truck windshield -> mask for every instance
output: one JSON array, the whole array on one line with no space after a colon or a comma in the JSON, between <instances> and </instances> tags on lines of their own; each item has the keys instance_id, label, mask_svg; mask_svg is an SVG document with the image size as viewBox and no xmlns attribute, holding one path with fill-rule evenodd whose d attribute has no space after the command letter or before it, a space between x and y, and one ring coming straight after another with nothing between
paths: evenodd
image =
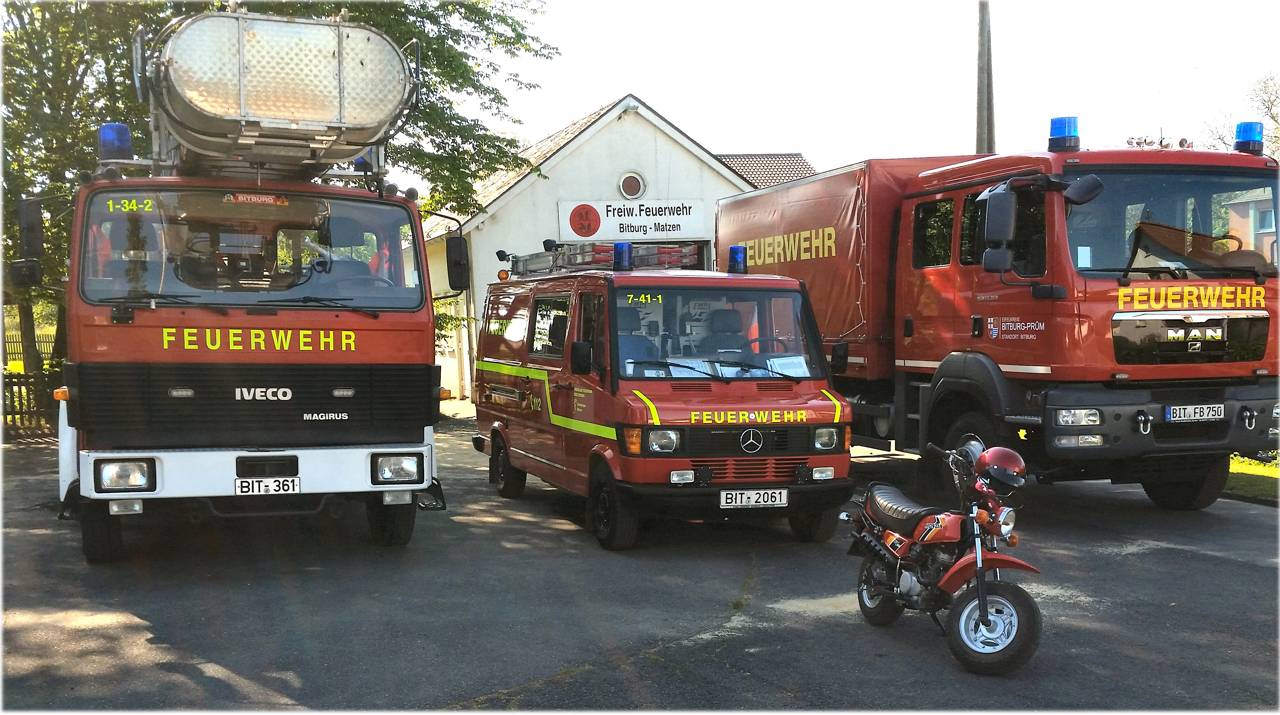
<instances>
[{"instance_id":1,"label":"truck windshield","mask_svg":"<svg viewBox=\"0 0 1280 715\"><path fill-rule=\"evenodd\" d=\"M402 207L376 202L298 194L201 190L99 192L91 198L80 260L80 285L84 298L91 302L109 302L148 298L160 301L238 306L260 304L280 306L317 304L358 309L416 309L424 303L417 248L412 229L413 215Z\"/></svg>"},{"instance_id":2,"label":"truck windshield","mask_svg":"<svg viewBox=\"0 0 1280 715\"><path fill-rule=\"evenodd\" d=\"M616 289L616 324L620 376L627 379L714 378L724 380L749 379L796 379L822 376L823 358L801 292L785 290L737 290L624 286Z\"/></svg>"},{"instance_id":3,"label":"truck windshield","mask_svg":"<svg viewBox=\"0 0 1280 715\"><path fill-rule=\"evenodd\" d=\"M1083 167L1067 175L1068 180L1093 172L1103 181L1104 190L1097 198L1081 206L1068 206L1067 230L1072 259L1078 271L1086 275L1119 275L1127 269L1134 280L1198 279L1237 276L1276 275L1276 174L1272 172L1212 172L1176 169Z\"/></svg>"}]
</instances>

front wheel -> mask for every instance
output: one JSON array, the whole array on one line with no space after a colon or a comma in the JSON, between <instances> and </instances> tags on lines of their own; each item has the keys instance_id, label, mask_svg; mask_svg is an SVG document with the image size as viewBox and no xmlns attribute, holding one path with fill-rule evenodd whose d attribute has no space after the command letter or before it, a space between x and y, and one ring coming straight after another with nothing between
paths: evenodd
<instances>
[{"instance_id":1,"label":"front wheel","mask_svg":"<svg viewBox=\"0 0 1280 715\"><path fill-rule=\"evenodd\" d=\"M588 500L589 522L600 545L607 550L616 551L630 549L637 541L640 521L637 507L617 487L612 475L602 473L598 471L593 492Z\"/></svg>"},{"instance_id":2,"label":"front wheel","mask_svg":"<svg viewBox=\"0 0 1280 715\"><path fill-rule=\"evenodd\" d=\"M1203 509L1216 501L1224 490L1229 475L1230 457L1224 456L1214 461L1208 469L1198 474L1188 475L1188 480L1166 481L1146 481L1142 483L1144 490L1153 503L1164 509L1186 511Z\"/></svg>"},{"instance_id":3,"label":"front wheel","mask_svg":"<svg viewBox=\"0 0 1280 715\"><path fill-rule=\"evenodd\" d=\"M874 626L886 626L892 624L902 615L904 608L892 595L883 592L892 589L888 567L882 560L873 556L865 556L861 567L858 588L858 601L860 610L867 623Z\"/></svg>"},{"instance_id":4,"label":"front wheel","mask_svg":"<svg viewBox=\"0 0 1280 715\"><path fill-rule=\"evenodd\" d=\"M1038 648L1041 630L1041 614L1033 598L1018 585L1001 581L984 582L988 612L988 624L981 623L976 588L970 587L951 604L947 627L948 645L954 657L970 672L988 675L1002 675L1012 672L1026 663Z\"/></svg>"},{"instance_id":5,"label":"front wheel","mask_svg":"<svg viewBox=\"0 0 1280 715\"><path fill-rule=\"evenodd\" d=\"M82 552L87 563L106 563L124 559L125 553L122 536L120 517L110 516L107 502L89 501L81 504L79 517L82 537Z\"/></svg>"},{"instance_id":6,"label":"front wheel","mask_svg":"<svg viewBox=\"0 0 1280 715\"><path fill-rule=\"evenodd\" d=\"M372 540L379 546L403 546L409 543L413 533L418 509L415 503L390 505L381 503L381 494L376 494L366 504L366 514Z\"/></svg>"},{"instance_id":7,"label":"front wheel","mask_svg":"<svg viewBox=\"0 0 1280 715\"><path fill-rule=\"evenodd\" d=\"M789 517L789 524L793 534L798 541L809 543L823 543L829 541L834 535L838 525L838 509L832 509L823 511L797 514Z\"/></svg>"}]
</instances>

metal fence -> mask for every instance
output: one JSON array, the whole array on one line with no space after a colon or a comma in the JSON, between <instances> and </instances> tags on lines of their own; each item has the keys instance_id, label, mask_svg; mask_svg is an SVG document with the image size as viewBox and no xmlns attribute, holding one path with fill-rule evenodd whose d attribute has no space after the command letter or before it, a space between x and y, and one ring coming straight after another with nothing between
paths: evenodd
<instances>
[{"instance_id":1,"label":"metal fence","mask_svg":"<svg viewBox=\"0 0 1280 715\"><path fill-rule=\"evenodd\" d=\"M57 408L52 396L51 390L42 374L4 373L3 381L4 434L6 438L38 436L52 434L56 429L56 420Z\"/></svg>"}]
</instances>

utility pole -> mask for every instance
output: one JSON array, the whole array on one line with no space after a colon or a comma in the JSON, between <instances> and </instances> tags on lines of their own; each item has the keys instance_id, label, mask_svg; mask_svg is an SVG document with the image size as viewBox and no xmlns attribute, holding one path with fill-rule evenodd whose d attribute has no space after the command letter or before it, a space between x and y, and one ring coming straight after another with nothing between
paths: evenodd
<instances>
[{"instance_id":1,"label":"utility pole","mask_svg":"<svg viewBox=\"0 0 1280 715\"><path fill-rule=\"evenodd\" d=\"M976 153L995 153L994 115L989 9L987 0L979 0L979 35L976 119Z\"/></svg>"}]
</instances>

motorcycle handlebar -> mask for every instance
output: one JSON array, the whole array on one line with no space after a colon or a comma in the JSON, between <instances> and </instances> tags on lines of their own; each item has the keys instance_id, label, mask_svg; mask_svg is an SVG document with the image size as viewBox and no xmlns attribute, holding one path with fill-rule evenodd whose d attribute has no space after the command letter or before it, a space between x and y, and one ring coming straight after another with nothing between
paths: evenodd
<instances>
[{"instance_id":1,"label":"motorcycle handlebar","mask_svg":"<svg viewBox=\"0 0 1280 715\"><path fill-rule=\"evenodd\" d=\"M944 458L947 456L947 452L932 442L930 442L925 445L923 452L923 456L933 458Z\"/></svg>"}]
</instances>

